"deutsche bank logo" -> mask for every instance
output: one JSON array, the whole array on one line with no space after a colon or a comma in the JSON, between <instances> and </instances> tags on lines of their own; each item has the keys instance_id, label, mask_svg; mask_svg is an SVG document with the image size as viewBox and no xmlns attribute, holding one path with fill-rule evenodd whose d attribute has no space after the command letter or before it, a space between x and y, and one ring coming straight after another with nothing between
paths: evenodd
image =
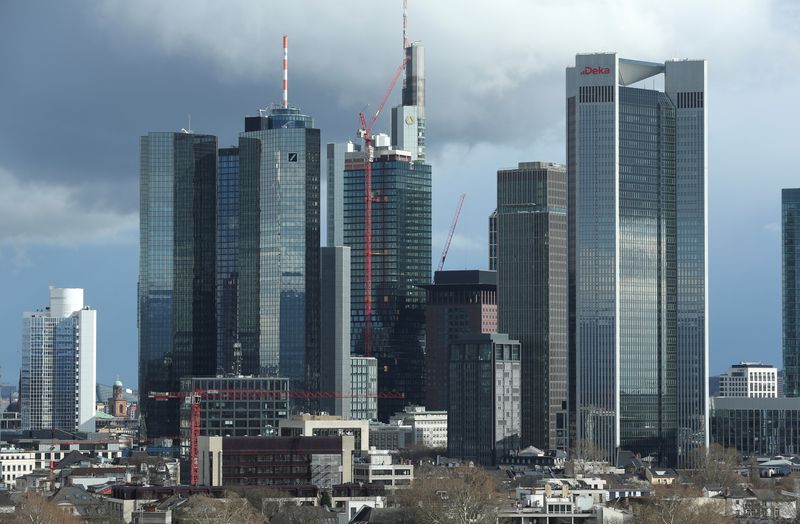
<instances>
[{"instance_id":1,"label":"deutsche bank logo","mask_svg":"<svg viewBox=\"0 0 800 524\"><path fill-rule=\"evenodd\" d=\"M298 160L298 153L294 152L292 153L288 153L288 162L297 162Z\"/></svg>"}]
</instances>

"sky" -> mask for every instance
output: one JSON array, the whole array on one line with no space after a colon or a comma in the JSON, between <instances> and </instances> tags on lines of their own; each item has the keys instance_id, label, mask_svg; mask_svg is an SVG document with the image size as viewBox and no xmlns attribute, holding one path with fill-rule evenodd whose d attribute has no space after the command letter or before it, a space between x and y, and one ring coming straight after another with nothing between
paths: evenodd
<instances>
[{"instance_id":1,"label":"sky","mask_svg":"<svg viewBox=\"0 0 800 524\"><path fill-rule=\"evenodd\" d=\"M354 137L360 110L375 108L402 56L401 0L212 1L168 2L157 0L79 2L0 0L0 363L3 382L17 382L20 358L22 312L47 306L48 286L85 288L86 303L98 310L98 381L109 384L118 376L129 386L137 380L136 291L138 264L138 138L150 131L176 131L189 125L197 132L216 134L221 147L235 144L245 116L281 99L281 35L289 34L289 100L315 118L325 144ZM490 2L455 0L409 0L409 36L426 46L428 158L433 167L433 262L437 263L460 192L468 193L447 261L447 269L487 267L487 218L495 205L496 169L527 161L565 162L564 71L578 52L617 51L622 57L655 61L681 57L708 59L710 368L713 375L740 359L781 363L780 188L800 186L797 158L800 114L800 3L789 0L675 0L668 2L620 0L497 0ZM375 130L389 131L387 110ZM399 88L386 107L399 103Z\"/></svg>"}]
</instances>

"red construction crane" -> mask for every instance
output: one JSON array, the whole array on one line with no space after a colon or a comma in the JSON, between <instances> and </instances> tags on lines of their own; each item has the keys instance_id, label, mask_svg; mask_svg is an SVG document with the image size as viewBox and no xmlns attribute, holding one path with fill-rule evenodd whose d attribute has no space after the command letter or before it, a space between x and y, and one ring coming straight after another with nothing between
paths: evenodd
<instances>
[{"instance_id":1,"label":"red construction crane","mask_svg":"<svg viewBox=\"0 0 800 524\"><path fill-rule=\"evenodd\" d=\"M364 148L365 176L364 180L365 198L364 252L365 272L364 300L365 318L364 342L365 356L372 356L372 309L373 305L372 284L372 203L380 200L372 194L372 162L373 158L372 135L372 129L380 113L392 92L405 66L408 57L404 54L403 59L395 71L390 83L383 96L383 97L369 123L367 123L364 111L359 114L361 126L357 133L364 139Z\"/></svg>"},{"instance_id":2,"label":"red construction crane","mask_svg":"<svg viewBox=\"0 0 800 524\"><path fill-rule=\"evenodd\" d=\"M401 392L384 391L371 394L367 393L331 391L275 390L251 389L217 389L201 390L170 392L149 392L149 398L159 401L174 399L184 399L190 404L190 457L191 485L196 486L199 480L198 441L200 436L200 400L210 398L225 400L252 400L300 398L305 399L354 398L403 399L405 395Z\"/></svg>"},{"instance_id":3,"label":"red construction crane","mask_svg":"<svg viewBox=\"0 0 800 524\"><path fill-rule=\"evenodd\" d=\"M459 198L457 206L441 256L437 271L441 271L443 269L449 249L461 212L466 195L466 193L462 193Z\"/></svg>"}]
</instances>

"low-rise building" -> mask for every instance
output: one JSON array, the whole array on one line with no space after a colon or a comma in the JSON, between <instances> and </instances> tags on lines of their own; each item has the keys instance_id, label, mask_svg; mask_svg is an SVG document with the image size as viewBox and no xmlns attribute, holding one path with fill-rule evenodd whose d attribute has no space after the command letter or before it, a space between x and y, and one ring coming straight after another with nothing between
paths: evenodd
<instances>
[{"instance_id":1,"label":"low-rise building","mask_svg":"<svg viewBox=\"0 0 800 524\"><path fill-rule=\"evenodd\" d=\"M395 420L387 424L377 421L371 421L369 425L370 439L370 444L377 449L397 450L412 448L415 443L413 427L399 420Z\"/></svg>"},{"instance_id":2,"label":"low-rise building","mask_svg":"<svg viewBox=\"0 0 800 524\"><path fill-rule=\"evenodd\" d=\"M409 486L413 482L414 474L414 466L410 462L406 463L394 453L388 450L379 450L372 448L367 451L356 453L353 459L353 481L366 483L383 485L387 489Z\"/></svg>"},{"instance_id":3,"label":"low-rise building","mask_svg":"<svg viewBox=\"0 0 800 524\"><path fill-rule=\"evenodd\" d=\"M353 436L356 450L366 450L370 449L369 430L370 424L368 420L346 420L339 416L302 414L280 421L278 434L282 437L297 437L302 436L306 437L319 436Z\"/></svg>"},{"instance_id":4,"label":"low-rise building","mask_svg":"<svg viewBox=\"0 0 800 524\"><path fill-rule=\"evenodd\" d=\"M447 411L427 411L424 406L406 406L403 412L397 413L390 418L390 423L397 422L402 424L411 426L413 431L414 445L435 448L446 448L448 439L447 437L448 417Z\"/></svg>"},{"instance_id":5,"label":"low-rise building","mask_svg":"<svg viewBox=\"0 0 800 524\"><path fill-rule=\"evenodd\" d=\"M733 448L744 455L766 456L800 454L800 397L790 398L755 398L711 397L710 402L710 441L726 448Z\"/></svg>"},{"instance_id":6,"label":"low-rise building","mask_svg":"<svg viewBox=\"0 0 800 524\"><path fill-rule=\"evenodd\" d=\"M0 473L2 476L1 481L12 488L16 487L17 478L33 472L37 467L36 453L32 451L27 451L16 448L4 448L0 450Z\"/></svg>"},{"instance_id":7,"label":"low-rise building","mask_svg":"<svg viewBox=\"0 0 800 524\"><path fill-rule=\"evenodd\" d=\"M753 398L778 398L778 369L771 365L762 363L742 362L732 365L726 373L722 373L719 378L719 396L724 397Z\"/></svg>"}]
</instances>

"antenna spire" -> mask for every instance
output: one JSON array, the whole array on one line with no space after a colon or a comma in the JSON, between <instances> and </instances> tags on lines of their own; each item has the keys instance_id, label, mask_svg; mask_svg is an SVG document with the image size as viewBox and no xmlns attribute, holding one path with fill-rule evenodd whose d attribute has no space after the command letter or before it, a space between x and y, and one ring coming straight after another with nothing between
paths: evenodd
<instances>
[{"instance_id":1,"label":"antenna spire","mask_svg":"<svg viewBox=\"0 0 800 524\"><path fill-rule=\"evenodd\" d=\"M288 109L288 37L285 33L283 36L283 107Z\"/></svg>"},{"instance_id":2,"label":"antenna spire","mask_svg":"<svg viewBox=\"0 0 800 524\"><path fill-rule=\"evenodd\" d=\"M407 0L403 0L403 48L406 49L409 45L407 33Z\"/></svg>"}]
</instances>

